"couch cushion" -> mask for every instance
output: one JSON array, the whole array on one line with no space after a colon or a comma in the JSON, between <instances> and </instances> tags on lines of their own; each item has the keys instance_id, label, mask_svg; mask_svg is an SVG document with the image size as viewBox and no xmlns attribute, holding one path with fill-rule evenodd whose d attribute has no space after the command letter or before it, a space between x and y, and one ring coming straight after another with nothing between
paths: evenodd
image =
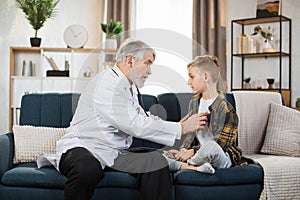
<instances>
[{"instance_id":1,"label":"couch cushion","mask_svg":"<svg viewBox=\"0 0 300 200\"><path fill-rule=\"evenodd\" d=\"M300 117L300 112L296 110L290 108L279 104L271 103L271 106L266 133L263 146L261 150L262 153L272 154L276 155L291 156L300 157L300 123L299 125Z\"/></svg>"},{"instance_id":2,"label":"couch cushion","mask_svg":"<svg viewBox=\"0 0 300 200\"><path fill-rule=\"evenodd\" d=\"M104 177L99 183L97 187L114 187L131 188L137 188L137 183L136 178L135 178L129 174L124 172L105 172L105 176Z\"/></svg>"},{"instance_id":3,"label":"couch cushion","mask_svg":"<svg viewBox=\"0 0 300 200\"><path fill-rule=\"evenodd\" d=\"M243 151L244 154L256 154L260 152L264 139L270 107L270 103L272 102L280 104L282 103L281 98L281 94L273 92L249 91L233 91L233 93L236 105L236 110L239 117L238 138L239 142L239 146Z\"/></svg>"},{"instance_id":4,"label":"couch cushion","mask_svg":"<svg viewBox=\"0 0 300 200\"><path fill-rule=\"evenodd\" d=\"M163 109L166 111L167 115L165 119L165 120L170 121L174 121L176 122L180 120L181 118L180 116L181 114L178 100L177 99L175 94L173 93L168 93L164 94L158 95L158 98L159 104L163 106L161 109ZM159 111L162 113L165 113L161 111Z\"/></svg>"},{"instance_id":5,"label":"couch cushion","mask_svg":"<svg viewBox=\"0 0 300 200\"><path fill-rule=\"evenodd\" d=\"M175 184L183 185L204 186L214 186L231 185L248 184L263 183L263 170L261 166L253 164L246 166L242 166L225 169L218 169L213 175L190 170L182 170L176 173L174 178Z\"/></svg>"},{"instance_id":6,"label":"couch cushion","mask_svg":"<svg viewBox=\"0 0 300 200\"><path fill-rule=\"evenodd\" d=\"M6 172L2 177L1 182L3 185L12 186L29 187L52 188L60 188L60 189L64 188L65 182L67 180L65 176L61 175L58 171L53 168L42 168L38 169L36 163L23 163L18 165L14 168ZM97 187L112 187L133 188L137 188L136 179L132 176L127 173L119 172L105 172L105 176L100 182Z\"/></svg>"},{"instance_id":7,"label":"couch cushion","mask_svg":"<svg viewBox=\"0 0 300 200\"><path fill-rule=\"evenodd\" d=\"M35 162L38 156L42 154L54 154L56 151L56 143L65 133L65 128L40 127L29 126L25 126L13 125L14 142L15 154L14 159L14 163L27 162Z\"/></svg>"},{"instance_id":8,"label":"couch cushion","mask_svg":"<svg viewBox=\"0 0 300 200\"><path fill-rule=\"evenodd\" d=\"M233 94L234 93L224 93L225 98L227 101L228 102L232 105L234 109L236 109L236 105L235 100Z\"/></svg>"},{"instance_id":9,"label":"couch cushion","mask_svg":"<svg viewBox=\"0 0 300 200\"><path fill-rule=\"evenodd\" d=\"M20 117L20 125L46 126L55 127L61 127L61 117L60 112L61 114L60 105L60 98L59 94L54 94L48 93L50 94L31 94L25 95L22 97Z\"/></svg>"},{"instance_id":10,"label":"couch cushion","mask_svg":"<svg viewBox=\"0 0 300 200\"><path fill-rule=\"evenodd\" d=\"M36 163L21 163L15 167L5 173L2 177L1 181L3 185L11 186L30 187L52 188L63 188L66 180L66 178L53 168L43 168L37 169Z\"/></svg>"},{"instance_id":11,"label":"couch cushion","mask_svg":"<svg viewBox=\"0 0 300 200\"><path fill-rule=\"evenodd\" d=\"M193 93L164 93L166 94L162 94L158 95L158 101L160 105L162 105L165 110L167 114L167 116L166 120L169 121L173 121L177 122L187 114L188 110L189 103L191 99L194 95Z\"/></svg>"},{"instance_id":12,"label":"couch cushion","mask_svg":"<svg viewBox=\"0 0 300 200\"><path fill-rule=\"evenodd\" d=\"M149 111L152 106L158 103L157 98L155 96L144 94L141 95L146 111Z\"/></svg>"},{"instance_id":13,"label":"couch cushion","mask_svg":"<svg viewBox=\"0 0 300 200\"><path fill-rule=\"evenodd\" d=\"M20 117L20 125L46 126L51 127L68 127L71 120L79 98L79 94L75 93L61 93L63 94L55 93L46 93L44 94L27 94L22 97Z\"/></svg>"},{"instance_id":14,"label":"couch cushion","mask_svg":"<svg viewBox=\"0 0 300 200\"><path fill-rule=\"evenodd\" d=\"M69 126L72 119L74 113L76 109L80 95L81 94L75 93L67 93L63 94L59 94L61 95L60 101L61 99L61 127L67 127Z\"/></svg>"},{"instance_id":15,"label":"couch cushion","mask_svg":"<svg viewBox=\"0 0 300 200\"><path fill-rule=\"evenodd\" d=\"M146 111L149 111L150 109L151 114L156 115L158 115L157 107L156 107L158 104L157 99L155 96L144 94L142 94L142 98L145 108ZM151 141L143 140L145 139L135 138L134 136L133 140L133 144L132 142L131 148L142 147L147 147L159 149L163 147L163 145Z\"/></svg>"}]
</instances>

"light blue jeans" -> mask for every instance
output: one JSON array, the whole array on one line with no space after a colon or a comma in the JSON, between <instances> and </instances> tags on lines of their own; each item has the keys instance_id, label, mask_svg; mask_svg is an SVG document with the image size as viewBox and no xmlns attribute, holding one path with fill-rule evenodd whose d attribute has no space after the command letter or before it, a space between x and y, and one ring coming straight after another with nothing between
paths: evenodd
<instances>
[{"instance_id":1,"label":"light blue jeans","mask_svg":"<svg viewBox=\"0 0 300 200\"><path fill-rule=\"evenodd\" d=\"M226 168L230 168L232 164L228 153L223 151L219 144L212 140L208 141L206 141L196 153L194 156L187 160L187 164L195 166L200 166L204 164L205 163L210 163L215 169ZM178 161L174 159L169 158L164 155L166 158L169 165L170 172L171 171L175 171L179 170L182 163L181 161Z\"/></svg>"}]
</instances>

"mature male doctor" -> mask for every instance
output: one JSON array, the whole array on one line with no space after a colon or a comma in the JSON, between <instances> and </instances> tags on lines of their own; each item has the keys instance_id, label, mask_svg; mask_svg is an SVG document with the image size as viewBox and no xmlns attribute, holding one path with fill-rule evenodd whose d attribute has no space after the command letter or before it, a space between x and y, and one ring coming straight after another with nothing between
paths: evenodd
<instances>
[{"instance_id":1,"label":"mature male doctor","mask_svg":"<svg viewBox=\"0 0 300 200\"><path fill-rule=\"evenodd\" d=\"M140 160L132 157L130 153L127 154L126 151L132 143L133 136L145 139L166 145L172 146L176 139L180 139L182 134L198 130L203 129L208 116L198 114L193 116L189 120L182 123L169 122L158 119L145 113L139 104L136 96L132 88L133 84L139 87L143 86L146 79L151 73L151 65L155 59L155 51L147 45L141 41L132 41L122 45L116 57L116 65L95 76L90 82L81 96L75 113L65 136L57 142L57 152L59 156L57 163L60 172L68 178L65 187L65 200L87 200L92 198L96 186L100 180L104 177L104 168L112 168L122 171L126 171L130 172L130 169L137 169L131 173L138 179L141 198L145 200L167 200L171 199L171 183L166 162L160 153L154 155L150 153L149 156L145 156ZM152 168L147 168L149 163L164 163ZM130 166L127 170L127 165Z\"/></svg>"}]
</instances>

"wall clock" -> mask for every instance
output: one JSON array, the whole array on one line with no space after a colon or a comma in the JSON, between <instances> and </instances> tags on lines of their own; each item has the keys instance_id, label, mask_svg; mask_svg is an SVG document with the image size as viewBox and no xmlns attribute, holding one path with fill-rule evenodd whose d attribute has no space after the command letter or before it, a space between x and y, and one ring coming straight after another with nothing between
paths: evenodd
<instances>
[{"instance_id":1,"label":"wall clock","mask_svg":"<svg viewBox=\"0 0 300 200\"><path fill-rule=\"evenodd\" d=\"M67 45L68 48L83 48L86 43L88 39L88 33L86 29L82 26L78 24L74 24L66 28L66 29L63 36L64 40Z\"/></svg>"}]
</instances>

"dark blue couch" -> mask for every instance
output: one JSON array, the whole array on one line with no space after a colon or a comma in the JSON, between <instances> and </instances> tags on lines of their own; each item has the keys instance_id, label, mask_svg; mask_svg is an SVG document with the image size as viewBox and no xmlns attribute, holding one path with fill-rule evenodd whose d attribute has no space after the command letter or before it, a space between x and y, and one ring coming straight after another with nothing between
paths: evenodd
<instances>
[{"instance_id":1,"label":"dark blue couch","mask_svg":"<svg viewBox=\"0 0 300 200\"><path fill-rule=\"evenodd\" d=\"M213 199L248 200L258 199L263 187L263 171L261 167L257 165L252 164L247 166L216 170L215 174L211 175L188 170L183 170L173 174L173 183L174 199L181 200L186 199L190 200ZM53 168L45 168L37 169L36 163L24 163L16 165L13 164L14 147L13 133L8 133L0 136L0 199L3 200L41 200L56 200L63 199L64 184L67 179ZM24 96L22 100L20 119L20 125L26 125L60 127L67 127L75 110L79 96L78 94L30 94ZM126 199L130 200L139 199L139 193L137 189L135 178L126 173L120 172L107 172L104 178L98 185L93 199L109 200L110 199ZM193 94L188 93L182 93L174 94L168 93L157 96L143 95L144 102L147 109L167 120L174 121L178 121L186 114L189 101ZM147 146L160 148L161 145L139 139L135 139L132 146ZM232 95L227 95L227 97L234 105L234 100ZM180 144L179 140L176 144Z\"/></svg>"}]
</instances>

